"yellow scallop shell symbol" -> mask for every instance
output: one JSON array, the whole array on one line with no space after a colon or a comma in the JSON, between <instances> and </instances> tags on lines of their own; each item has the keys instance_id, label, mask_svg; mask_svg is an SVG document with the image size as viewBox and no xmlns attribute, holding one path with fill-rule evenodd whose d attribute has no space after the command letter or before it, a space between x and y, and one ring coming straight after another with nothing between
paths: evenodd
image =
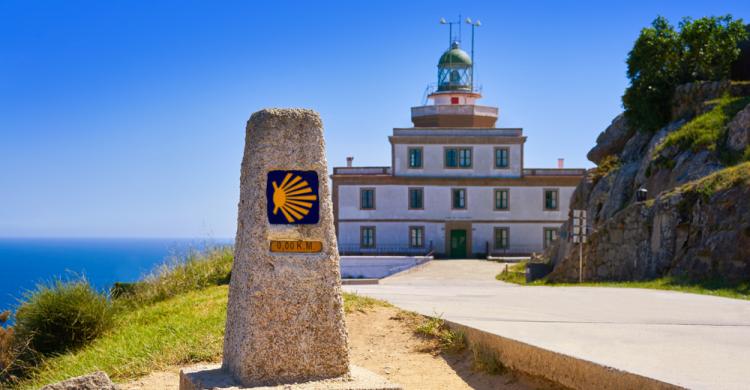
<instances>
[{"instance_id":1,"label":"yellow scallop shell symbol","mask_svg":"<svg viewBox=\"0 0 750 390\"><path fill-rule=\"evenodd\" d=\"M312 191L307 181L302 180L302 176L296 176L292 179L293 173L288 173L279 186L276 181L272 182L274 189L273 198L274 208L273 212L275 216L280 210L289 223L303 219L309 212L313 205L310 201L316 201L317 197Z\"/></svg>"}]
</instances>

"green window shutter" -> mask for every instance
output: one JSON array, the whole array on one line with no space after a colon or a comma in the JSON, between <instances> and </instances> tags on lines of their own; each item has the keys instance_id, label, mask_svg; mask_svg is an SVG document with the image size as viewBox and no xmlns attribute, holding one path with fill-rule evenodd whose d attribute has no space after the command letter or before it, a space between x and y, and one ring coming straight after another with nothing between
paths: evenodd
<instances>
[{"instance_id":1,"label":"green window shutter","mask_svg":"<svg viewBox=\"0 0 750 390\"><path fill-rule=\"evenodd\" d=\"M448 148L450 149L445 149L445 166L450 168L454 168L458 166L457 157L457 150L453 148Z\"/></svg>"},{"instance_id":2,"label":"green window shutter","mask_svg":"<svg viewBox=\"0 0 750 390\"><path fill-rule=\"evenodd\" d=\"M508 155L508 149L506 148L497 148L499 149L495 149L495 167L498 168L506 168L509 166Z\"/></svg>"}]
</instances>

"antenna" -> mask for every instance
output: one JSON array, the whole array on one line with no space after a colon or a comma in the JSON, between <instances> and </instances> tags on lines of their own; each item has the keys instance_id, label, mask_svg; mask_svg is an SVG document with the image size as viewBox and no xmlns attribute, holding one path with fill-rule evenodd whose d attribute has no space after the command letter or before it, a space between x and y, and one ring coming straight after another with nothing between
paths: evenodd
<instances>
[{"instance_id":1,"label":"antenna","mask_svg":"<svg viewBox=\"0 0 750 390\"><path fill-rule=\"evenodd\" d=\"M439 23L445 25L445 24L449 25L449 43L448 48L450 49L451 46L454 38L452 34L453 29L453 25L458 25L459 31L459 36L458 40L460 43L461 37L461 17L460 14L458 20L454 22L450 22L445 19L446 18L441 17L439 21Z\"/></svg>"},{"instance_id":2,"label":"antenna","mask_svg":"<svg viewBox=\"0 0 750 390\"><path fill-rule=\"evenodd\" d=\"M457 23L459 27L459 37L458 41L461 42L462 38L461 20L461 14L459 13L457 21Z\"/></svg>"},{"instance_id":3,"label":"antenna","mask_svg":"<svg viewBox=\"0 0 750 390\"><path fill-rule=\"evenodd\" d=\"M475 27L480 27L482 23L478 20L472 22L471 18L467 17L465 21L468 24L472 26L471 37L471 59L472 63L471 72L471 86L472 92L474 89L474 71L475 67L474 58L474 39Z\"/></svg>"}]
</instances>

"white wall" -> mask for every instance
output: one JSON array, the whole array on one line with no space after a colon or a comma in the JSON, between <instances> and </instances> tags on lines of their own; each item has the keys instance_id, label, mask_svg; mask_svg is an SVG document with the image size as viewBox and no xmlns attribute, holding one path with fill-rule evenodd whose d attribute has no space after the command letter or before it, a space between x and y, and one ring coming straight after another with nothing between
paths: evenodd
<instances>
[{"instance_id":1,"label":"white wall","mask_svg":"<svg viewBox=\"0 0 750 390\"><path fill-rule=\"evenodd\" d=\"M544 233L544 228L552 228L559 229L561 224L557 223L478 223L472 224L472 251L475 253L485 253L487 242L489 242L490 252L502 252L494 249L494 229L497 227L504 227L509 229L509 251L515 252L530 253L534 252L539 253L543 251Z\"/></svg>"},{"instance_id":2,"label":"white wall","mask_svg":"<svg viewBox=\"0 0 750 390\"><path fill-rule=\"evenodd\" d=\"M341 185L338 188L339 210L339 219L438 219L496 220L561 221L567 219L569 202L575 187L459 187L467 189L467 210L451 210L451 187L424 186L424 210L408 210L408 185L381 185L375 186ZM545 188L559 188L559 211L543 211L543 194ZM360 188L375 188L376 210L359 210ZM509 188L509 201L510 211L494 211L494 188Z\"/></svg>"},{"instance_id":3,"label":"white wall","mask_svg":"<svg viewBox=\"0 0 750 390\"><path fill-rule=\"evenodd\" d=\"M419 145L395 144L394 148L395 166L395 176L422 176L439 177L443 176L462 177L521 177L521 153L522 144L473 145L469 144L463 145L450 145L450 147L472 147L472 168L444 168L444 149L446 145ZM423 147L423 169L408 169L408 151L409 147ZM494 163L494 147L509 147L509 169L496 169Z\"/></svg>"},{"instance_id":4,"label":"white wall","mask_svg":"<svg viewBox=\"0 0 750 390\"><path fill-rule=\"evenodd\" d=\"M343 250L353 250L359 248L360 238L360 226L374 226L376 230L376 247L372 252L385 249L407 248L409 238L408 234L410 226L425 226L425 249L429 249L431 242L433 251L440 254L445 253L445 230L444 223L418 223L405 221L401 222L340 222L338 243ZM499 221L496 223L472 223L471 233L472 239L471 253L485 253L488 242L491 252L499 253L500 251L494 249L494 228L499 227L509 228L509 247L508 252L519 253L543 252L544 228L560 228L560 223L516 223ZM365 254L368 250L362 250Z\"/></svg>"},{"instance_id":5,"label":"white wall","mask_svg":"<svg viewBox=\"0 0 750 390\"><path fill-rule=\"evenodd\" d=\"M340 260L341 278L383 278L392 274L403 271L431 260L431 257L413 256L341 256Z\"/></svg>"},{"instance_id":6,"label":"white wall","mask_svg":"<svg viewBox=\"0 0 750 390\"><path fill-rule=\"evenodd\" d=\"M407 248L409 244L409 226L424 226L425 230L425 249L429 249L431 240L433 248L442 250L445 246L444 237L443 223L405 222L339 222L339 229L338 244L341 249L355 248L359 248L360 240L360 226L374 226L376 229L376 247L374 251L390 248Z\"/></svg>"},{"instance_id":7,"label":"white wall","mask_svg":"<svg viewBox=\"0 0 750 390\"><path fill-rule=\"evenodd\" d=\"M472 253L485 253L487 243L494 244L494 227L509 227L509 252L524 253L541 252L543 248L543 231L544 227L559 228L561 222L567 219L569 203L574 187L548 187L559 189L559 211L543 211L543 195L545 187L500 187L509 189L510 211L494 211L494 187L467 187L467 210L451 210L451 187L424 186L424 210L408 210L408 186L396 185L363 186L353 185L339 185L339 244L342 248L351 250L359 247L360 226L376 226L376 250L407 248L409 243L409 226L425 226L425 246L429 247L432 240L432 248L438 253L445 253L445 221L464 221L472 223ZM359 210L359 191L362 187L375 189L376 210Z\"/></svg>"}]
</instances>

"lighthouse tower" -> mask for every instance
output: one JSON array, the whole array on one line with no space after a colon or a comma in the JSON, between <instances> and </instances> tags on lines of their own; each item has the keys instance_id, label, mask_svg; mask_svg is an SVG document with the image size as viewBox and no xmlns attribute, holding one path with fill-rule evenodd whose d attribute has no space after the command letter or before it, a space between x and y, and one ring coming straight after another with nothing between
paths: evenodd
<instances>
[{"instance_id":1,"label":"lighthouse tower","mask_svg":"<svg viewBox=\"0 0 750 390\"><path fill-rule=\"evenodd\" d=\"M474 65L472 59L465 51L461 49L458 41L454 41L448 49L441 56L438 62L437 89L427 97L432 101L431 105L412 107L412 121L415 127L494 128L498 117L498 109L493 107L477 105L476 101L481 98L481 94L474 89L473 70Z\"/></svg>"}]
</instances>

